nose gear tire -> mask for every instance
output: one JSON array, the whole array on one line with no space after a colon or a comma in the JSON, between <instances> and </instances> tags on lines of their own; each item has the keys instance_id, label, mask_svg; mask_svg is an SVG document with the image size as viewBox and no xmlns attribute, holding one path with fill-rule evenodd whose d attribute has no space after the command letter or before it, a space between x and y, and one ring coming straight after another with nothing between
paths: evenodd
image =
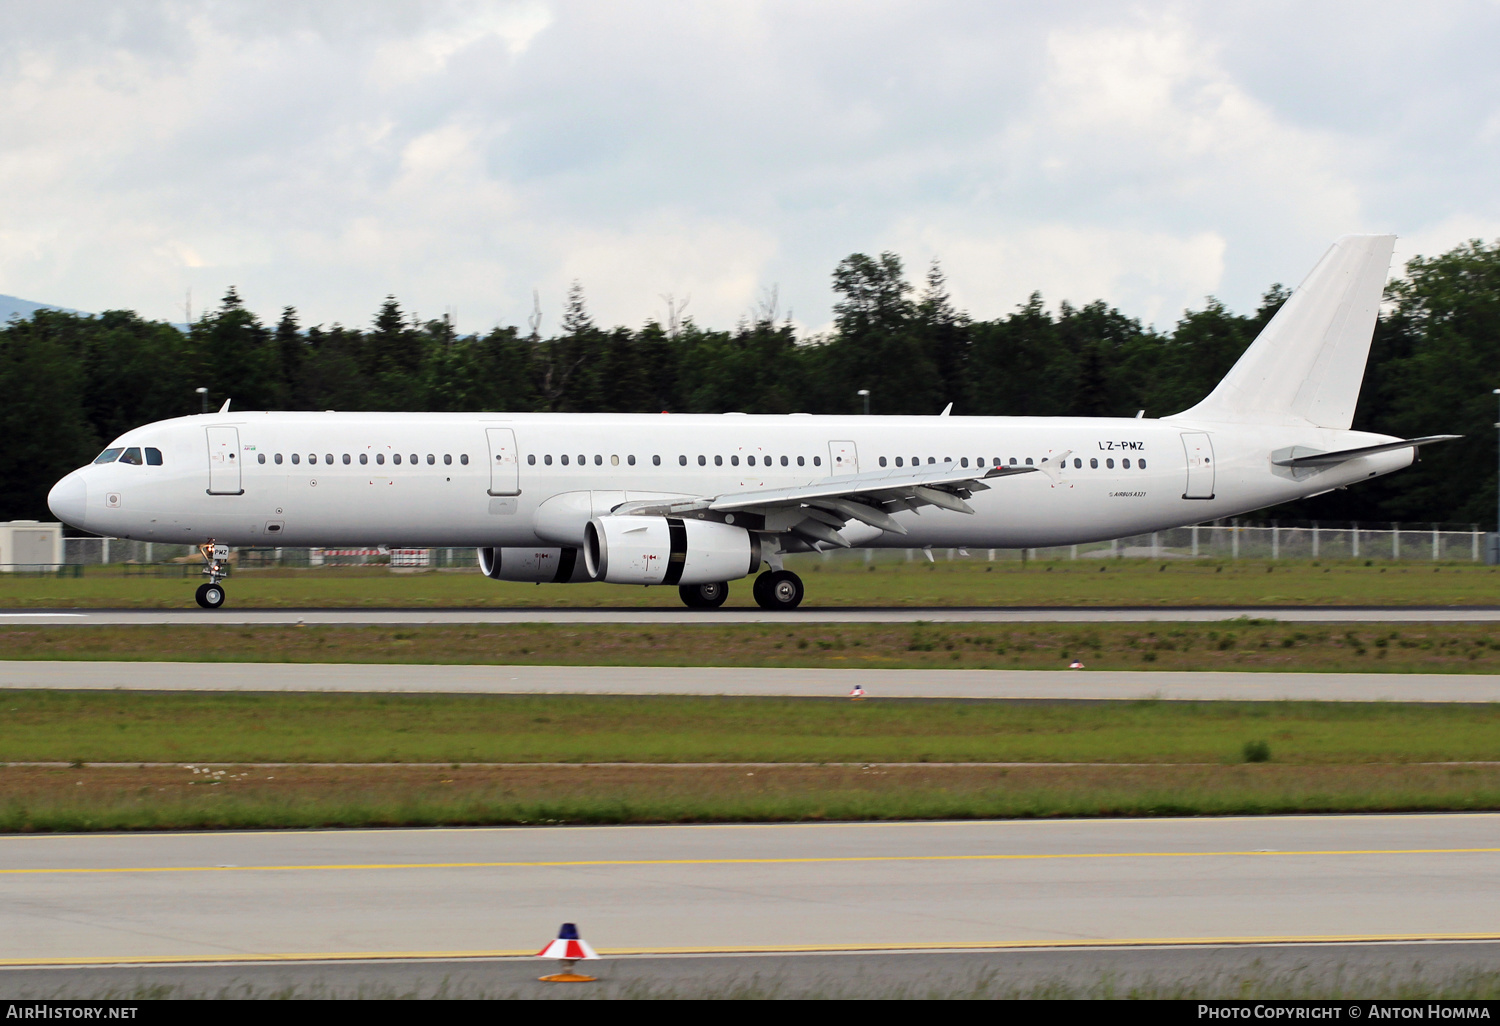
<instances>
[{"instance_id":1,"label":"nose gear tire","mask_svg":"<svg viewBox=\"0 0 1500 1026\"><path fill-rule=\"evenodd\" d=\"M683 603L691 608L716 608L723 605L727 599L729 588L727 581L703 584L680 586L678 590Z\"/></svg>"},{"instance_id":2,"label":"nose gear tire","mask_svg":"<svg viewBox=\"0 0 1500 1026\"><path fill-rule=\"evenodd\" d=\"M218 584L206 583L199 586L195 595L197 603L200 607L207 609L217 609L223 605L226 597L223 587Z\"/></svg>"},{"instance_id":3,"label":"nose gear tire","mask_svg":"<svg viewBox=\"0 0 1500 1026\"><path fill-rule=\"evenodd\" d=\"M790 610L798 607L804 596L804 586L799 576L791 571L781 570L762 573L755 581L753 587L753 595L758 605L769 610Z\"/></svg>"}]
</instances>

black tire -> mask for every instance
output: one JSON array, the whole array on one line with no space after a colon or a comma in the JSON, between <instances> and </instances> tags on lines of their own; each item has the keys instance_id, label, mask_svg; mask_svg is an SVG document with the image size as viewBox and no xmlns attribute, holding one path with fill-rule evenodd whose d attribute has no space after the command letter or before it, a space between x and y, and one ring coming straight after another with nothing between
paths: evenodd
<instances>
[{"instance_id":1,"label":"black tire","mask_svg":"<svg viewBox=\"0 0 1500 1026\"><path fill-rule=\"evenodd\" d=\"M729 587L727 582L714 582L704 584L679 586L679 593L684 604L691 608L716 608L723 605L727 599Z\"/></svg>"},{"instance_id":2,"label":"black tire","mask_svg":"<svg viewBox=\"0 0 1500 1026\"><path fill-rule=\"evenodd\" d=\"M219 609L224 603L226 595L222 585L206 583L199 586L195 595L197 604L206 609Z\"/></svg>"},{"instance_id":3,"label":"black tire","mask_svg":"<svg viewBox=\"0 0 1500 1026\"><path fill-rule=\"evenodd\" d=\"M768 590L770 581L775 571L767 570L756 577L752 586L752 594L756 604L763 608L772 608L773 599L770 595Z\"/></svg>"},{"instance_id":4,"label":"black tire","mask_svg":"<svg viewBox=\"0 0 1500 1026\"><path fill-rule=\"evenodd\" d=\"M799 606L804 596L804 587L800 577L791 571L782 570L763 573L756 580L754 587L754 596L758 605L768 610L792 610Z\"/></svg>"}]
</instances>

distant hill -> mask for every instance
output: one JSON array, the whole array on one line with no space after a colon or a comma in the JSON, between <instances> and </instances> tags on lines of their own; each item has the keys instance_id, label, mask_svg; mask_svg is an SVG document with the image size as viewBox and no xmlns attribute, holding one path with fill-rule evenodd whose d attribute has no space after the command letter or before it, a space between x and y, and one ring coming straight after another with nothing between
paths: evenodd
<instances>
[{"instance_id":1,"label":"distant hill","mask_svg":"<svg viewBox=\"0 0 1500 1026\"><path fill-rule=\"evenodd\" d=\"M51 304L39 303L13 296L0 294L0 325L14 318L29 319L38 309L49 309L88 315L84 312Z\"/></svg>"}]
</instances>

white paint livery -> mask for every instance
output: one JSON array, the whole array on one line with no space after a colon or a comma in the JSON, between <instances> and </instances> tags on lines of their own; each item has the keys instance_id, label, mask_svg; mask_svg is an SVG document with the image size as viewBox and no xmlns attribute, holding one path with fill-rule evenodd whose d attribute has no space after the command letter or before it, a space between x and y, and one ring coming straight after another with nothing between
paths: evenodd
<instances>
[{"instance_id":1,"label":"white paint livery","mask_svg":"<svg viewBox=\"0 0 1500 1026\"><path fill-rule=\"evenodd\" d=\"M802 599L802 583L781 567L781 554L832 545L1026 547L1087 542L1230 516L1366 480L1410 465L1418 445L1452 436L1408 440L1349 430L1394 242L1393 236L1345 236L1331 249L1210 396L1188 411L1158 420L1102 418L527 414L220 413L153 423L122 435L98 462L64 477L48 497L54 514L74 527L115 537L239 546L473 546L487 575L508 580L678 585L689 605L718 605L732 580L772 567L756 581L755 598L770 608L790 608ZM155 466L138 454L157 450ZM222 602L222 587L205 604Z\"/></svg>"}]
</instances>

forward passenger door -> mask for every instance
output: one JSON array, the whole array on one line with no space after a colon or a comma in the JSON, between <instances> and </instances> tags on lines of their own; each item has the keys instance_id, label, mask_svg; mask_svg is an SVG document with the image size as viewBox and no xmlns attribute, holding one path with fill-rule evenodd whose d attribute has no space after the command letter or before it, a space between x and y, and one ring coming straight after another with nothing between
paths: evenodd
<instances>
[{"instance_id":1,"label":"forward passenger door","mask_svg":"<svg viewBox=\"0 0 1500 1026\"><path fill-rule=\"evenodd\" d=\"M241 480L240 455L237 427L206 427L209 458L209 494L228 495L240 495L244 494Z\"/></svg>"}]
</instances>

